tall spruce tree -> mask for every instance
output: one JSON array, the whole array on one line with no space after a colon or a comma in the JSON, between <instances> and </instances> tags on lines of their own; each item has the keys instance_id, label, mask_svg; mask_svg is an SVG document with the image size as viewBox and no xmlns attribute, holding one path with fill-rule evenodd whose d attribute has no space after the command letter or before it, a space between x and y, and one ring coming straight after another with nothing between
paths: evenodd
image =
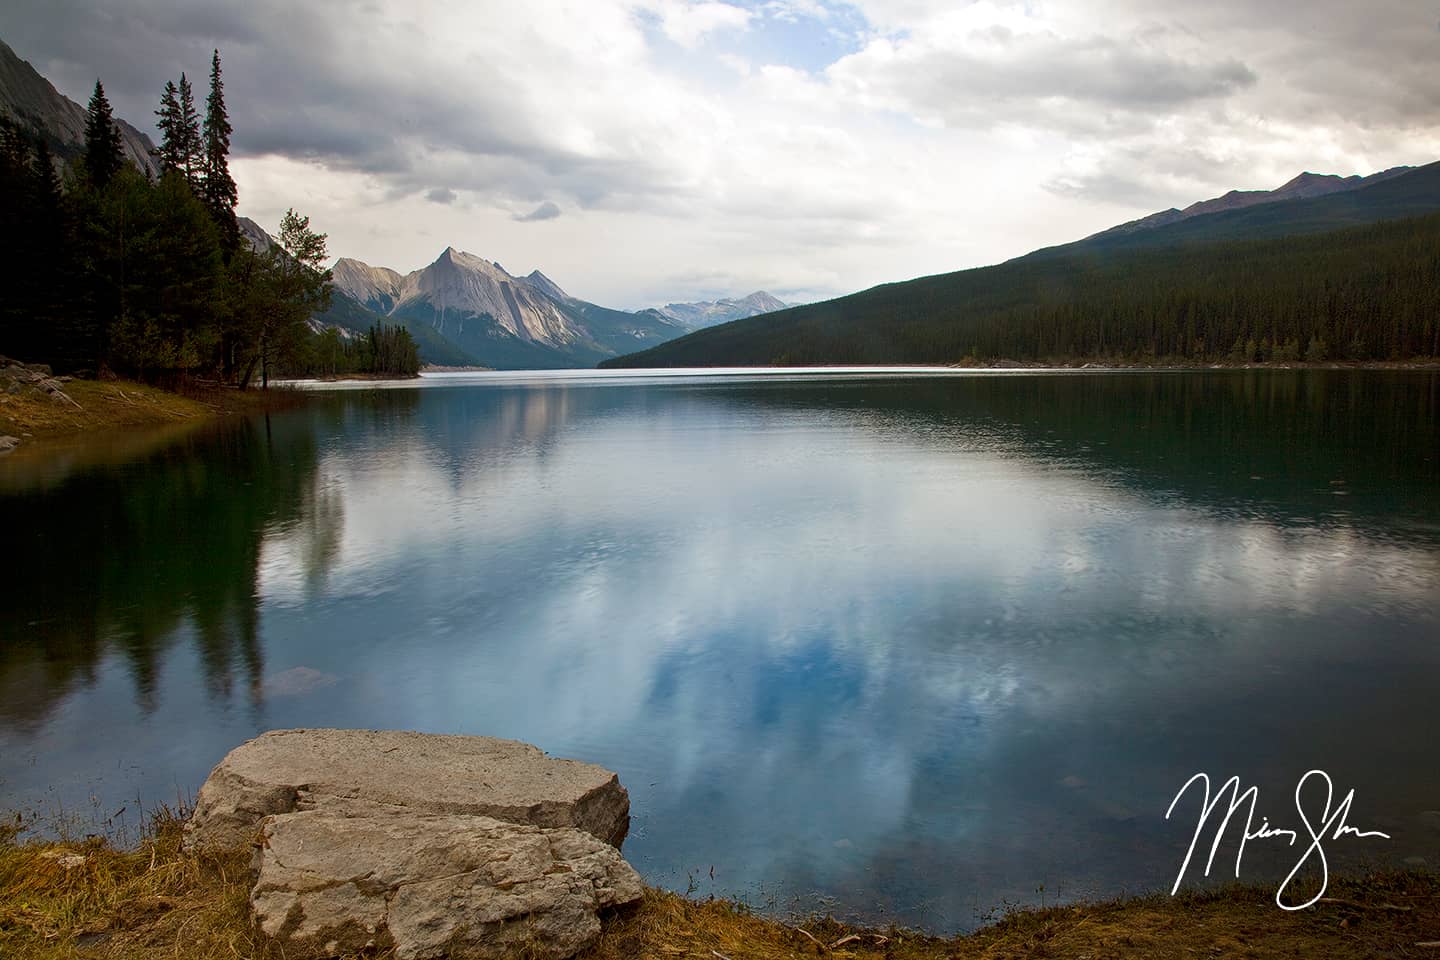
<instances>
[{"instance_id":1,"label":"tall spruce tree","mask_svg":"<svg viewBox=\"0 0 1440 960\"><path fill-rule=\"evenodd\" d=\"M163 171L175 170L183 173L184 163L185 136L177 87L174 81L167 81L162 96L159 109L155 111L157 118L157 126L161 134L161 143L156 153Z\"/></svg>"},{"instance_id":2,"label":"tall spruce tree","mask_svg":"<svg viewBox=\"0 0 1440 960\"><path fill-rule=\"evenodd\" d=\"M112 109L104 92L101 81L97 79L88 107L85 134L85 150L84 161L86 174L91 184L98 189L103 189L123 167L124 163L120 133L114 121Z\"/></svg>"},{"instance_id":3,"label":"tall spruce tree","mask_svg":"<svg viewBox=\"0 0 1440 960\"><path fill-rule=\"evenodd\" d=\"M181 168L188 183L198 196L201 191L204 163L204 146L201 138L200 119L195 107L192 86L182 71L178 91L180 148L183 155Z\"/></svg>"},{"instance_id":4,"label":"tall spruce tree","mask_svg":"<svg viewBox=\"0 0 1440 960\"><path fill-rule=\"evenodd\" d=\"M228 156L232 131L225 105L219 55L217 48L213 54L206 114L204 122L204 166L203 199L220 229L223 244L228 253L238 245L239 231L234 209L238 201L236 185L228 170Z\"/></svg>"}]
</instances>

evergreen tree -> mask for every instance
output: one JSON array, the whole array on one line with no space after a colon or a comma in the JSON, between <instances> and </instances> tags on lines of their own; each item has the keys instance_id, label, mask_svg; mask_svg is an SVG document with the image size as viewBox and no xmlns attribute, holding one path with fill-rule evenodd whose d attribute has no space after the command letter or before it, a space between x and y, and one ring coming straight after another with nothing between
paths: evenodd
<instances>
[{"instance_id":1,"label":"evergreen tree","mask_svg":"<svg viewBox=\"0 0 1440 960\"><path fill-rule=\"evenodd\" d=\"M101 81L97 79L88 107L85 134L85 146L84 161L86 174L91 184L98 189L103 189L123 167L124 163L120 133L114 121L111 105L105 95Z\"/></svg>"},{"instance_id":2,"label":"evergreen tree","mask_svg":"<svg viewBox=\"0 0 1440 960\"><path fill-rule=\"evenodd\" d=\"M181 169L187 182L198 195L201 191L201 180L205 164L204 147L201 135L199 116L195 108L192 86L182 71L178 91L180 149L182 157Z\"/></svg>"},{"instance_id":3,"label":"evergreen tree","mask_svg":"<svg viewBox=\"0 0 1440 960\"><path fill-rule=\"evenodd\" d=\"M43 209L56 212L57 218L62 191L62 185L49 144L42 135L37 137L35 166L38 192Z\"/></svg>"},{"instance_id":4,"label":"evergreen tree","mask_svg":"<svg viewBox=\"0 0 1440 960\"><path fill-rule=\"evenodd\" d=\"M242 389L248 385L258 366L263 387L267 386L272 368L289 360L306 345L310 335L305 321L330 306L332 272L325 268L327 236L311 231L308 217L297 215L292 208L282 218L278 244L263 252L240 248L230 262L231 301L234 318L229 339L243 341L243 350L249 354L248 363L239 381Z\"/></svg>"},{"instance_id":5,"label":"evergreen tree","mask_svg":"<svg viewBox=\"0 0 1440 960\"><path fill-rule=\"evenodd\" d=\"M184 164L185 136L177 87L173 81L167 81L161 99L160 109L156 110L157 126L161 133L161 143L156 153L161 165L162 171L175 170L183 172Z\"/></svg>"},{"instance_id":6,"label":"evergreen tree","mask_svg":"<svg viewBox=\"0 0 1440 960\"><path fill-rule=\"evenodd\" d=\"M236 185L228 170L228 156L232 131L225 104L218 49L213 52L207 108L204 124L204 166L203 199L220 229L223 243L227 251L233 251L238 244L239 232L234 211L237 201Z\"/></svg>"}]
</instances>

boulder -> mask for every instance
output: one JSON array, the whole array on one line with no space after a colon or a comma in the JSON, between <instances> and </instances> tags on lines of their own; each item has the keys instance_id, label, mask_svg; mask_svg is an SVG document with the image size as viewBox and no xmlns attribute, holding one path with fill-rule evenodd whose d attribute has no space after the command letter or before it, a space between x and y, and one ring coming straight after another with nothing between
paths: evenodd
<instances>
[{"instance_id":1,"label":"boulder","mask_svg":"<svg viewBox=\"0 0 1440 960\"><path fill-rule=\"evenodd\" d=\"M215 767L197 795L194 813L185 826L187 848L240 846L254 841L266 816L330 807L352 816L389 809L403 810L412 815L464 814L547 828L575 827L619 849L629 826L629 796L614 773L592 764L548 757L533 745L496 738L363 730L297 729L268 732L235 748Z\"/></svg>"},{"instance_id":2,"label":"boulder","mask_svg":"<svg viewBox=\"0 0 1440 960\"><path fill-rule=\"evenodd\" d=\"M330 956L391 949L400 960L447 957L456 960L487 960L523 956L546 960L568 958L588 946L600 933L599 911L638 900L643 895L640 878L611 845L573 827L543 828L469 815L427 815L401 809L384 809L354 818L337 809L324 808L274 816L266 821L256 856L258 876L249 901L261 931L280 942L287 956Z\"/></svg>"}]
</instances>

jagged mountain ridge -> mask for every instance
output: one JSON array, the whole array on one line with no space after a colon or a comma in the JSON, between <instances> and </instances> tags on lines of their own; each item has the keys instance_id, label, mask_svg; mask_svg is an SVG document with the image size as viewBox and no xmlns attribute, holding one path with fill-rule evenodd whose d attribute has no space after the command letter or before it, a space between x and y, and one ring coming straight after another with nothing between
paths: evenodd
<instances>
[{"instance_id":1,"label":"jagged mountain ridge","mask_svg":"<svg viewBox=\"0 0 1440 960\"><path fill-rule=\"evenodd\" d=\"M1232 190L1221 196L1196 202L1183 209L1173 208L1115 226L1085 238L1080 243L1160 228L1195 217L1281 201L1309 199L1362 188L1410 172L1414 167L1398 166L1367 176L1353 175L1345 177L1335 174L1319 174L1303 172L1274 190Z\"/></svg>"},{"instance_id":2,"label":"jagged mountain ridge","mask_svg":"<svg viewBox=\"0 0 1440 960\"><path fill-rule=\"evenodd\" d=\"M318 333L330 327L336 330L346 339L364 335L372 327L382 322L384 317L363 304L340 287L332 283L331 306L326 310L316 314L309 321L310 328ZM411 331L424 362L442 365L472 365L475 361L426 326ZM253 249L263 252L277 245L277 241L254 220L244 216L237 218L241 235Z\"/></svg>"},{"instance_id":3,"label":"jagged mountain ridge","mask_svg":"<svg viewBox=\"0 0 1440 960\"><path fill-rule=\"evenodd\" d=\"M662 315L611 310L573 297L537 269L526 277L513 276L498 263L448 246L433 263L407 274L344 257L334 264L334 285L368 309L416 331L428 328L474 362L501 369L587 367L606 358L664 342L686 332L683 326Z\"/></svg>"},{"instance_id":4,"label":"jagged mountain ridge","mask_svg":"<svg viewBox=\"0 0 1440 960\"><path fill-rule=\"evenodd\" d=\"M640 312L655 314L679 324L689 330L697 330L740 319L785 309L789 305L765 291L757 291L741 298L723 298L719 300L669 304Z\"/></svg>"},{"instance_id":5,"label":"jagged mountain ridge","mask_svg":"<svg viewBox=\"0 0 1440 960\"><path fill-rule=\"evenodd\" d=\"M86 108L60 93L27 61L19 56L0 39L0 114L11 118L22 126L43 134L55 155L67 161L77 159L83 151ZM125 156L142 171L158 176L158 165L153 156L155 145L148 136L121 118L116 117Z\"/></svg>"}]
</instances>

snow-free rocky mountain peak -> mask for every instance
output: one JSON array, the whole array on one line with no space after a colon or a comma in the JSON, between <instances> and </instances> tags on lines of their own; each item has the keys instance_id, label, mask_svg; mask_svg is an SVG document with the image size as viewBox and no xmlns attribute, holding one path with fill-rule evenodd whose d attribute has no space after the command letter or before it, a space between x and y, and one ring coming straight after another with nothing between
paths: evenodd
<instances>
[{"instance_id":1,"label":"snow-free rocky mountain peak","mask_svg":"<svg viewBox=\"0 0 1440 960\"><path fill-rule=\"evenodd\" d=\"M79 157L83 150L86 108L58 92L55 87L0 39L0 115L12 118L24 128L43 133L56 156L68 161ZM158 176L158 167L152 155L155 146L148 136L117 116L116 123L120 131L124 155L144 171Z\"/></svg>"},{"instance_id":2,"label":"snow-free rocky mountain peak","mask_svg":"<svg viewBox=\"0 0 1440 960\"><path fill-rule=\"evenodd\" d=\"M659 314L614 311L576 298L538 270L520 278L511 274L498 263L448 246L430 265L406 274L343 257L333 268L335 286L368 309L417 332L422 329L449 342L471 362L499 368L587 367L605 358L658 344L686 332L683 326Z\"/></svg>"}]
</instances>

